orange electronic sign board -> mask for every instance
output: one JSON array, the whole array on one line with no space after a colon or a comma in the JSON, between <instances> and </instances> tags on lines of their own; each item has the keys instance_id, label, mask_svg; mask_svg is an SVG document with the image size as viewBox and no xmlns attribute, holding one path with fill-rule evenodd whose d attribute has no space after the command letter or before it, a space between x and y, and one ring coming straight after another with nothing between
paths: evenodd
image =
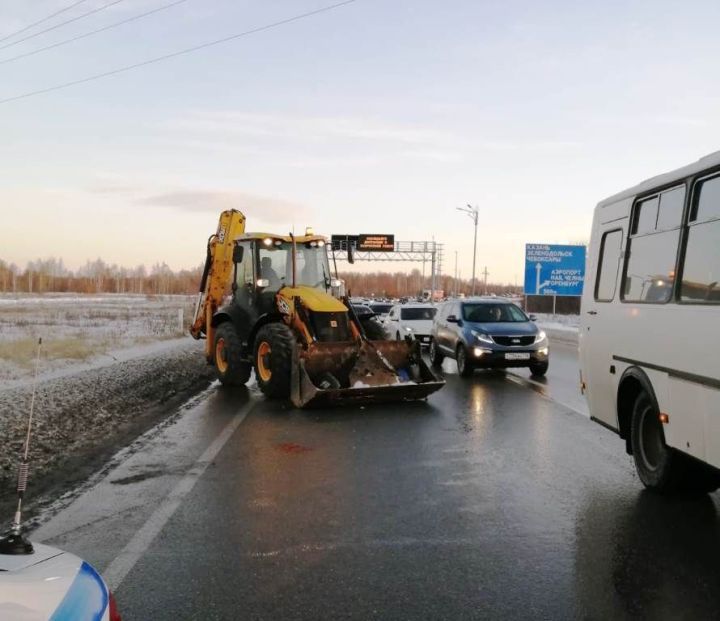
<instances>
[{"instance_id":1,"label":"orange electronic sign board","mask_svg":"<svg viewBox=\"0 0 720 621\"><path fill-rule=\"evenodd\" d=\"M356 247L357 251L373 251L390 252L394 251L394 234L359 234Z\"/></svg>"}]
</instances>

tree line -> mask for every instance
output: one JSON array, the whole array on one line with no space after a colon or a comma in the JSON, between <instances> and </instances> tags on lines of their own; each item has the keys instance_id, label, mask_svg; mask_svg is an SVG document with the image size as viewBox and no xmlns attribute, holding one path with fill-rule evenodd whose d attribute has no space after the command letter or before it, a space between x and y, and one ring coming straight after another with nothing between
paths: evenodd
<instances>
[{"instance_id":1,"label":"tree line","mask_svg":"<svg viewBox=\"0 0 720 621\"><path fill-rule=\"evenodd\" d=\"M89 293L180 294L191 294L197 292L202 272L202 266L193 269L174 271L165 263L157 263L148 269L143 265L131 268L106 263L100 259L89 261L78 270L71 270L65 267L62 259L50 258L31 261L23 268L0 259L0 291L8 293L35 293L58 292Z\"/></svg>"},{"instance_id":2,"label":"tree line","mask_svg":"<svg viewBox=\"0 0 720 621\"><path fill-rule=\"evenodd\" d=\"M418 268L408 272L372 272L368 273L352 272L340 272L339 277L344 280L346 290L351 296L394 298L419 296L424 290L430 290L432 286L431 277L427 275L424 276ZM456 279L449 275L436 275L435 291L441 290L446 297L456 294L472 295L472 279ZM522 294L522 288L511 284L492 283L488 282L486 287L482 279L478 278L475 285L475 294L480 295L485 293L498 295L511 294Z\"/></svg>"},{"instance_id":3,"label":"tree line","mask_svg":"<svg viewBox=\"0 0 720 621\"><path fill-rule=\"evenodd\" d=\"M88 261L80 269L72 270L65 267L62 259L50 258L31 261L23 268L0 259L0 293L44 293L48 292L162 294L192 294L197 292L202 273L202 266L174 271L165 263L157 263L148 269L143 265L131 268L106 263L100 259ZM431 277L423 274L417 268L410 272L342 272L338 275L346 282L346 291L355 296L396 297L414 297L431 288ZM444 291L445 295L461 293L469 296L473 287L470 279L460 279L456 282L452 276L439 274L436 278L435 289ZM521 289L509 284L487 283L487 293L496 294L519 293ZM477 279L475 292L481 294L485 292L484 281Z\"/></svg>"}]
</instances>

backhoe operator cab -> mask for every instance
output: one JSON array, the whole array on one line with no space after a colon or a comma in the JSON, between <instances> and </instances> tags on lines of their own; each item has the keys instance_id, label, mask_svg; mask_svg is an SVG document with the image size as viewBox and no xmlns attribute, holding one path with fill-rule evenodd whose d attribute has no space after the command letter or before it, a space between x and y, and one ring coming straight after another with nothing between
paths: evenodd
<instances>
[{"instance_id":1,"label":"backhoe operator cab","mask_svg":"<svg viewBox=\"0 0 720 621\"><path fill-rule=\"evenodd\" d=\"M215 365L219 379L224 385L242 385L248 382L254 369L259 388L269 398L289 398L296 406L349 401L379 401L423 398L443 385L422 360L419 349L412 343L388 341L369 341L347 298L339 299L342 283L331 276L326 240L317 235L291 236L244 232L244 216L237 210L222 212L217 233L210 238L196 313L190 332L196 338L207 338L206 357L209 363Z\"/></svg>"},{"instance_id":2,"label":"backhoe operator cab","mask_svg":"<svg viewBox=\"0 0 720 621\"><path fill-rule=\"evenodd\" d=\"M331 279L325 241L322 237L306 236L295 238L296 254L294 268L292 255L293 245L292 239L264 234L251 234L242 235L237 241L233 251L234 273L232 289L239 306L249 314L253 323L263 314L276 312L275 295L284 287L293 286L293 268L296 273L295 287L308 287L324 293L336 294L339 284L335 279Z\"/></svg>"}]
</instances>

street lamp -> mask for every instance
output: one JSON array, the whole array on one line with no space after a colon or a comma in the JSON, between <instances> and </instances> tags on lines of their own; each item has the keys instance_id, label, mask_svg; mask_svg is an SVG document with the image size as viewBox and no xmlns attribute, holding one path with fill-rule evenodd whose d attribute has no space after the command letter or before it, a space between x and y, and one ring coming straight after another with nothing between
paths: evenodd
<instances>
[{"instance_id":1,"label":"street lamp","mask_svg":"<svg viewBox=\"0 0 720 621\"><path fill-rule=\"evenodd\" d=\"M477 231L478 219L478 213L479 209L477 205L474 207L467 203L466 207L457 207L456 209L468 215L474 221L474 232L473 255L472 280L472 291L471 295L475 296L476 279L475 281L476 257Z\"/></svg>"}]
</instances>

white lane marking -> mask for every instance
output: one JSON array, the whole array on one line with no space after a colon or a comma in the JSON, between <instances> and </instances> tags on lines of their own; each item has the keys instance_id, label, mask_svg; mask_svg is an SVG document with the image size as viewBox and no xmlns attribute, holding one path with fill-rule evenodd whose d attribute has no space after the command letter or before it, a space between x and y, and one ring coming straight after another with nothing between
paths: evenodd
<instances>
[{"instance_id":1,"label":"white lane marking","mask_svg":"<svg viewBox=\"0 0 720 621\"><path fill-rule=\"evenodd\" d=\"M511 373L507 373L505 378L518 385L525 386L529 384L535 385L546 390L546 385L536 381ZM546 399L562 406L585 418L589 418L589 414L580 410L575 407L555 398L546 392L536 393Z\"/></svg>"},{"instance_id":2,"label":"white lane marking","mask_svg":"<svg viewBox=\"0 0 720 621\"><path fill-rule=\"evenodd\" d=\"M158 507L117 556L102 573L111 590L116 590L125 578L155 539L192 489L208 467L213 461L256 403L251 401L224 428L177 484L169 493Z\"/></svg>"},{"instance_id":3,"label":"white lane marking","mask_svg":"<svg viewBox=\"0 0 720 621\"><path fill-rule=\"evenodd\" d=\"M535 385L543 389L547 389L548 385L537 381L530 378L527 378L516 373L508 370L508 374L518 378L525 382ZM548 394L544 396L549 396Z\"/></svg>"}]
</instances>

